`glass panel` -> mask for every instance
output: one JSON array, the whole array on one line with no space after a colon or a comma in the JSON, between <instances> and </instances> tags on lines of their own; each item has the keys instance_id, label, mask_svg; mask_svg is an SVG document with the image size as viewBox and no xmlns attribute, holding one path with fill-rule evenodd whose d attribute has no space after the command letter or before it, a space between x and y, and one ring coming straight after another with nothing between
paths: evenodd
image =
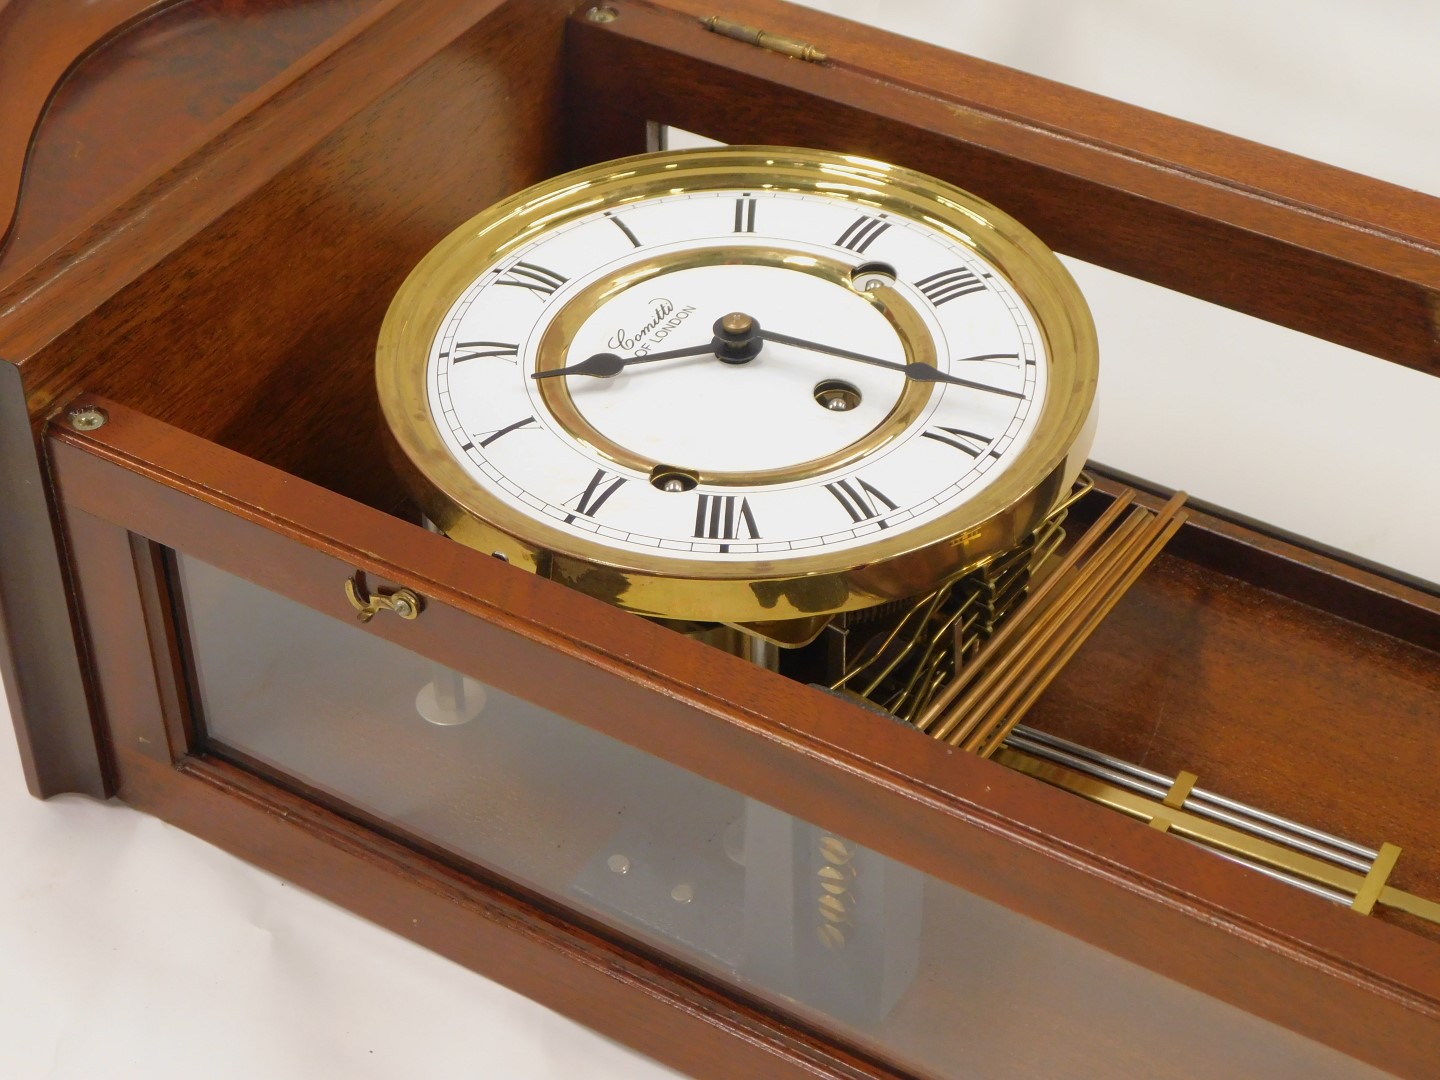
<instances>
[{"instance_id":1,"label":"glass panel","mask_svg":"<svg viewBox=\"0 0 1440 1080\"><path fill-rule=\"evenodd\" d=\"M947 1075L1289 1075L1354 1077L1369 1070L1350 1059L817 827L372 636L181 554L178 563L207 748L317 791L398 833L486 867L911 1069Z\"/></svg>"}]
</instances>

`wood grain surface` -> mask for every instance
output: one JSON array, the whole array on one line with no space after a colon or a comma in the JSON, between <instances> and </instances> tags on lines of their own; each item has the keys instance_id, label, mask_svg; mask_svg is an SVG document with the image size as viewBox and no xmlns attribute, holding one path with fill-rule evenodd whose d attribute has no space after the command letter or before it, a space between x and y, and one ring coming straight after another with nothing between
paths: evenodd
<instances>
[{"instance_id":1,"label":"wood grain surface","mask_svg":"<svg viewBox=\"0 0 1440 1080\"><path fill-rule=\"evenodd\" d=\"M1204 788L1376 848L1384 841L1399 844L1405 853L1390 883L1428 898L1440 897L1440 853L1431 839L1440 805L1440 655L1172 556L1162 555L1115 609L1027 717L1026 723L1172 777L1182 770L1197 773ZM1415 931L1440 941L1440 926L1416 922ZM1381 910L1379 918L1401 918Z\"/></svg>"},{"instance_id":2,"label":"wood grain surface","mask_svg":"<svg viewBox=\"0 0 1440 1080\"><path fill-rule=\"evenodd\" d=\"M467 33L478 12L459 13L448 4L381 4L334 64L318 64L95 228L84 281L67 280L68 251L44 262L5 296L15 305L0 329L0 353L21 364L33 412L41 412L80 383L378 505L394 505L397 489L372 432L378 423L372 375L374 341L389 298L414 262L454 225L504 195L556 170L562 161L560 4L496 4L483 32ZM118 230L132 241L122 250L108 241ZM301 363L305 377L285 379Z\"/></svg>"},{"instance_id":3,"label":"wood grain surface","mask_svg":"<svg viewBox=\"0 0 1440 1080\"><path fill-rule=\"evenodd\" d=\"M616 0L617 19L602 24L576 18L571 29L583 42L575 74L587 98L726 142L806 145L856 153L920 169L980 195L1023 221L1054 250L1434 374L1440 369L1440 200L1026 74L794 6L749 0L726 5L726 16L817 45L830 58L824 65L802 62L710 33L699 22L714 7L705 0Z\"/></svg>"},{"instance_id":4,"label":"wood grain surface","mask_svg":"<svg viewBox=\"0 0 1440 1080\"><path fill-rule=\"evenodd\" d=\"M339 619L352 618L339 585L357 567L378 584L407 585L431 602L421 621L375 620L366 628L620 740L901 858L932 874L1367 1061L1410 1072L1440 1034L1440 969L1432 942L1254 876L1125 819L891 724L877 724L855 709L404 523L112 404L112 421L91 437L56 429L51 455L65 504L198 555L222 570L255 580ZM1237 629L1202 605L1185 612L1199 639L1224 640ZM1348 657L1355 669L1368 669L1375 659L1362 651ZM1421 682L1411 703L1429 707Z\"/></svg>"},{"instance_id":5,"label":"wood grain surface","mask_svg":"<svg viewBox=\"0 0 1440 1080\"><path fill-rule=\"evenodd\" d=\"M78 221L78 231L56 247L0 261L0 357L16 366L31 425L80 385L106 390L145 409L383 505L395 505L398 490L372 431L378 418L370 373L374 338L389 295L419 255L455 223L514 189L557 170L561 161L560 61L565 4L381 3L300 6L316 17L299 27L268 7L272 41L257 30L257 57L273 49L296 60L212 121L178 125L179 137L156 136L155 159L133 184L126 177L139 160L112 154L106 190L119 189L118 203L84 207L83 187L44 217L49 229ZM179 100L238 92L263 74L264 62L236 72L237 84L205 87L205 64L156 73L143 60L106 67L104 51L75 71L77 89L92 77L90 121L121 113L143 128L144 104L169 87ZM75 661L31 655L71 635L65 598L56 594L28 607L56 625L7 648L25 653L27 671L65 671L66 694L75 703L83 697ZM158 20L201 54L225 47L224 21L186 21L178 8ZM24 551L53 551L49 515L31 507L15 522L36 534ZM15 723L34 728L45 703L15 692ZM314 358L306 377L277 392L276 381L299 358ZM49 564L15 572L32 581L59 579L52 555ZM148 22L118 39L139 53ZM447 119L473 137L454 142L436 122ZM112 74L128 90L112 99L106 91ZM9 433L17 447L31 440L29 430ZM82 776L73 762L53 774ZM66 788L44 783L36 793L54 794ZM473 27L498 13L485 33ZM44 773L29 755L31 777ZM164 158L186 149L179 164Z\"/></svg>"},{"instance_id":6,"label":"wood grain surface","mask_svg":"<svg viewBox=\"0 0 1440 1080\"><path fill-rule=\"evenodd\" d=\"M377 1L373 0L317 0L279 5L258 0L110 0L106 3L63 3L14 0L0 11L0 38L8 61L0 67L0 97L8 106L0 115L0 207L10 190L13 215L8 235L0 224L0 282L69 238L88 214L112 202L162 167L178 161L202 139L213 122ZM38 102L29 128L25 130L26 109Z\"/></svg>"},{"instance_id":7,"label":"wood grain surface","mask_svg":"<svg viewBox=\"0 0 1440 1080\"><path fill-rule=\"evenodd\" d=\"M0 114L0 249L10 233L32 136L56 88L80 58L130 23L166 5L167 0L103 0L99 2L74 2L47 0L12 0L0 5L0 40L8 61L0 67L0 100L6 103Z\"/></svg>"},{"instance_id":8,"label":"wood grain surface","mask_svg":"<svg viewBox=\"0 0 1440 1080\"><path fill-rule=\"evenodd\" d=\"M45 277L33 269L117 201L211 138L264 97L258 89L375 3L371 0L321 0L280 6L237 0L168 3L121 0L81 4L14 1L0 9L0 168L0 216L14 228L0 227L0 290L5 327L26 308L27 289L9 290L5 286ZM11 532L1 554L11 628L0 634L0 653L30 786L37 795L77 790L100 795L106 787L95 751L84 681L36 462L31 431L36 405L17 367L6 365L0 391L5 398L4 475L1 485ZM72 267L95 253L92 248L53 260L50 271L73 281ZM23 367L24 349L8 337L0 348L0 358ZM76 347L80 356L94 358L92 342ZM92 231L92 243L111 240Z\"/></svg>"}]
</instances>

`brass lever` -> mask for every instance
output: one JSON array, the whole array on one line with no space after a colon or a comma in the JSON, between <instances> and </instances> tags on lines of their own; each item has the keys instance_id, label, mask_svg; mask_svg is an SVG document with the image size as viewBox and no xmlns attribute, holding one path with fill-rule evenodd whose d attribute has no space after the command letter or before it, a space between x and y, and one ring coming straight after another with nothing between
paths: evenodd
<instances>
[{"instance_id":1,"label":"brass lever","mask_svg":"<svg viewBox=\"0 0 1440 1080\"><path fill-rule=\"evenodd\" d=\"M352 607L356 610L358 621L367 624L380 610L389 610L407 620L416 620L423 606L423 602L419 596L407 587L387 593L368 594L363 583L363 574L358 572L351 578L345 580L345 594Z\"/></svg>"}]
</instances>

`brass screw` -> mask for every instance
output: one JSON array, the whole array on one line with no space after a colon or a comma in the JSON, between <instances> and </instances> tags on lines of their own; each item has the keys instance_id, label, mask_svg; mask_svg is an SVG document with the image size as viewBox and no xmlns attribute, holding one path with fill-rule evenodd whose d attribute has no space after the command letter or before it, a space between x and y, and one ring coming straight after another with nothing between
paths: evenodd
<instances>
[{"instance_id":1,"label":"brass screw","mask_svg":"<svg viewBox=\"0 0 1440 1080\"><path fill-rule=\"evenodd\" d=\"M79 408L70 412L68 418L71 425L75 430L87 432L96 430L107 423L108 417L102 409L93 406Z\"/></svg>"},{"instance_id":2,"label":"brass screw","mask_svg":"<svg viewBox=\"0 0 1440 1080\"><path fill-rule=\"evenodd\" d=\"M618 13L614 8L597 6L588 10L585 17L591 22L603 24L611 22L618 18Z\"/></svg>"}]
</instances>

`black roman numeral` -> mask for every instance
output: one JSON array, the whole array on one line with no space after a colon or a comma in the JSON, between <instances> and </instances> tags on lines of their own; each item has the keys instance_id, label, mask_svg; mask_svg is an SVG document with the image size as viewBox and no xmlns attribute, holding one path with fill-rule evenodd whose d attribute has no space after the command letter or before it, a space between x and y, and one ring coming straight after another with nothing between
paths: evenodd
<instances>
[{"instance_id":1,"label":"black roman numeral","mask_svg":"<svg viewBox=\"0 0 1440 1080\"><path fill-rule=\"evenodd\" d=\"M546 296L552 294L569 279L554 271L521 261L509 268L499 280L497 284L524 288Z\"/></svg>"},{"instance_id":2,"label":"black roman numeral","mask_svg":"<svg viewBox=\"0 0 1440 1080\"><path fill-rule=\"evenodd\" d=\"M851 250L862 255L878 237L891 227L889 222L883 220L883 214L879 219L862 215L844 231L836 242L836 246Z\"/></svg>"},{"instance_id":3,"label":"black roman numeral","mask_svg":"<svg viewBox=\"0 0 1440 1080\"><path fill-rule=\"evenodd\" d=\"M974 272L965 267L958 267L953 269L942 271L915 282L915 286L937 307L951 300L974 293L985 291L986 286Z\"/></svg>"},{"instance_id":4,"label":"black roman numeral","mask_svg":"<svg viewBox=\"0 0 1440 1080\"><path fill-rule=\"evenodd\" d=\"M857 477L853 484L849 479L825 484L826 488L840 503L854 523L858 524L869 520L881 518L885 512L897 510L898 505L872 485ZM883 504L889 511L881 511L876 504ZM882 528L888 527L884 521L878 521Z\"/></svg>"},{"instance_id":5,"label":"black roman numeral","mask_svg":"<svg viewBox=\"0 0 1440 1080\"><path fill-rule=\"evenodd\" d=\"M980 434L962 429L940 426L922 432L922 437L931 439L960 450L973 458L979 456L993 440ZM998 452L992 451L992 456L999 456Z\"/></svg>"},{"instance_id":6,"label":"black roman numeral","mask_svg":"<svg viewBox=\"0 0 1440 1080\"><path fill-rule=\"evenodd\" d=\"M733 495L720 496L701 493L698 497L694 534L696 538L714 540L734 540L740 538L739 531L743 527L751 540L760 539L755 519L746 499Z\"/></svg>"},{"instance_id":7,"label":"black roman numeral","mask_svg":"<svg viewBox=\"0 0 1440 1080\"><path fill-rule=\"evenodd\" d=\"M733 232L739 233L751 233L755 232L756 199L747 195L736 200Z\"/></svg>"},{"instance_id":8,"label":"black roman numeral","mask_svg":"<svg viewBox=\"0 0 1440 1080\"><path fill-rule=\"evenodd\" d=\"M634 247L638 248L642 246L641 243L626 223L620 218L610 211L606 211L604 215L627 237Z\"/></svg>"},{"instance_id":9,"label":"black roman numeral","mask_svg":"<svg viewBox=\"0 0 1440 1080\"><path fill-rule=\"evenodd\" d=\"M566 523L573 522L577 514L593 517L610 497L628 480L624 477L612 476L603 469L597 469L585 489L577 496L576 514L567 515Z\"/></svg>"},{"instance_id":10,"label":"black roman numeral","mask_svg":"<svg viewBox=\"0 0 1440 1080\"><path fill-rule=\"evenodd\" d=\"M507 434L535 423L537 418L530 416L509 425L490 434L478 444L481 448L486 447Z\"/></svg>"},{"instance_id":11,"label":"black roman numeral","mask_svg":"<svg viewBox=\"0 0 1440 1080\"><path fill-rule=\"evenodd\" d=\"M469 341L465 342L455 342L453 346L454 353L451 363L458 363L479 358L486 358L506 356L513 358L517 355L518 346L514 344L488 341Z\"/></svg>"}]
</instances>

